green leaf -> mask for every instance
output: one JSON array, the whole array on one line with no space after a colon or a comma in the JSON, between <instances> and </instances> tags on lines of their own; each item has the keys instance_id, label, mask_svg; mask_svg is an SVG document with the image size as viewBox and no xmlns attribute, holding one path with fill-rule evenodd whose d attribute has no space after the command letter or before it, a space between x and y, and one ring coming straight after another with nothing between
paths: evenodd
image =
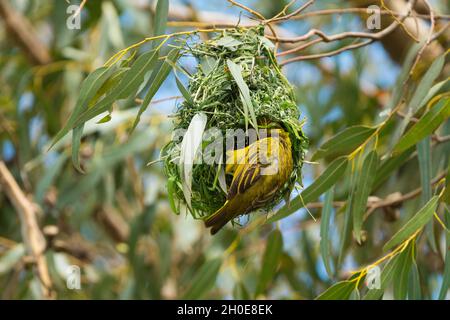
<instances>
[{"instance_id":1,"label":"green leaf","mask_svg":"<svg viewBox=\"0 0 450 320\"><path fill-rule=\"evenodd\" d=\"M205 76L209 75L210 72L216 68L217 64L217 60L215 58L208 56L204 56L206 57L202 57L200 61L200 66Z\"/></svg>"},{"instance_id":2,"label":"green leaf","mask_svg":"<svg viewBox=\"0 0 450 320\"><path fill-rule=\"evenodd\" d=\"M408 295L408 299L411 300L418 300L422 299L421 287L420 282L420 277L418 268L417 264L415 260L413 260L409 276Z\"/></svg>"},{"instance_id":3,"label":"green leaf","mask_svg":"<svg viewBox=\"0 0 450 320\"><path fill-rule=\"evenodd\" d=\"M418 111L424 106L434 97L443 89L448 91L450 82L450 78L448 78L444 80L435 84L429 91L425 97L419 105L416 112Z\"/></svg>"},{"instance_id":4,"label":"green leaf","mask_svg":"<svg viewBox=\"0 0 450 320\"><path fill-rule=\"evenodd\" d=\"M72 162L74 166L80 173L84 173L84 170L81 168L79 160L79 150L84 127L84 124L81 125L76 127L72 130Z\"/></svg>"},{"instance_id":5,"label":"green leaf","mask_svg":"<svg viewBox=\"0 0 450 320\"><path fill-rule=\"evenodd\" d=\"M168 193L167 195L169 202L171 208L174 213L178 215L180 212L179 207L176 203L177 200L176 195L176 181L175 177L169 177L167 181L167 189Z\"/></svg>"},{"instance_id":6,"label":"green leaf","mask_svg":"<svg viewBox=\"0 0 450 320\"><path fill-rule=\"evenodd\" d=\"M150 70L152 69L158 58L158 54L156 50L147 52L138 57L131 67L125 74L121 80L111 93L98 102L93 106L81 114L77 119L75 123L75 126L82 124L100 114L108 110L110 107L117 99L129 96L136 91L144 79L144 75Z\"/></svg>"},{"instance_id":7,"label":"green leaf","mask_svg":"<svg viewBox=\"0 0 450 320\"><path fill-rule=\"evenodd\" d=\"M324 199L324 204L322 212L321 222L320 229L320 249L325 268L330 278L334 276L332 271L330 262L332 257L330 245L329 229L331 220L331 214L333 209L333 205L334 191L332 186L325 194Z\"/></svg>"},{"instance_id":8,"label":"green leaf","mask_svg":"<svg viewBox=\"0 0 450 320\"><path fill-rule=\"evenodd\" d=\"M447 174L445 180L445 188L443 192L442 199L443 202L447 204L450 204L450 161L447 167Z\"/></svg>"},{"instance_id":9,"label":"green leaf","mask_svg":"<svg viewBox=\"0 0 450 320\"><path fill-rule=\"evenodd\" d=\"M230 60L227 60L227 65L229 69L231 74L238 86L241 95L241 99L243 104L246 121L246 126L249 121L253 127L257 130L257 122L252 101L251 98L249 89L243 78L241 71L241 67ZM250 120L248 118L250 114Z\"/></svg>"},{"instance_id":10,"label":"green leaf","mask_svg":"<svg viewBox=\"0 0 450 320\"><path fill-rule=\"evenodd\" d=\"M393 280L397 270L398 262L399 260L397 255L389 260L383 269L381 273L380 280L380 288L376 288L370 289L367 293L363 298L363 300L376 300L380 299L383 295L385 290Z\"/></svg>"},{"instance_id":11,"label":"green leaf","mask_svg":"<svg viewBox=\"0 0 450 320\"><path fill-rule=\"evenodd\" d=\"M375 180L373 184L373 190L375 190L388 178L393 176L393 172L410 158L414 151L415 151L415 147L412 147L399 154L390 157L382 162L377 171L375 175Z\"/></svg>"},{"instance_id":12,"label":"green leaf","mask_svg":"<svg viewBox=\"0 0 450 320\"><path fill-rule=\"evenodd\" d=\"M412 111L413 116L418 110L424 100L432 87L433 83L437 78L441 72L444 65L445 59L445 52L435 60L427 71L422 78L413 95L409 104L409 107Z\"/></svg>"},{"instance_id":13,"label":"green leaf","mask_svg":"<svg viewBox=\"0 0 450 320\"><path fill-rule=\"evenodd\" d=\"M249 293L243 282L239 282L234 286L233 293L233 298L237 300L250 300L251 298Z\"/></svg>"},{"instance_id":14,"label":"green leaf","mask_svg":"<svg viewBox=\"0 0 450 320\"><path fill-rule=\"evenodd\" d=\"M396 81L395 87L394 87L392 96L388 104L387 110L390 110L397 105L400 100L402 96L403 92L404 83L408 77L412 66L415 59L419 51L423 46L425 42L423 41L420 43L414 43L410 48L403 63L402 69Z\"/></svg>"},{"instance_id":15,"label":"green leaf","mask_svg":"<svg viewBox=\"0 0 450 320\"><path fill-rule=\"evenodd\" d=\"M23 257L26 253L25 247L21 244L18 244L4 252L0 258L0 275L4 274L10 271Z\"/></svg>"},{"instance_id":16,"label":"green leaf","mask_svg":"<svg viewBox=\"0 0 450 320\"><path fill-rule=\"evenodd\" d=\"M444 122L450 115L450 99L447 97L440 100L440 101L430 108L430 110L403 136L394 148L393 152L398 153L403 151L407 149L428 135L432 134L434 130L438 128L442 122Z\"/></svg>"},{"instance_id":17,"label":"green leaf","mask_svg":"<svg viewBox=\"0 0 450 320\"><path fill-rule=\"evenodd\" d=\"M316 300L348 300L350 297L355 288L355 282L347 281L342 281L335 284L322 293L317 297L316 296Z\"/></svg>"},{"instance_id":18,"label":"green leaf","mask_svg":"<svg viewBox=\"0 0 450 320\"><path fill-rule=\"evenodd\" d=\"M215 259L205 262L196 273L193 278L191 282L192 284L182 297L182 299L187 299L191 300L196 299L200 299L206 295L210 289L214 287L218 273L222 264L222 258L215 258Z\"/></svg>"},{"instance_id":19,"label":"green leaf","mask_svg":"<svg viewBox=\"0 0 450 320\"><path fill-rule=\"evenodd\" d=\"M445 263L444 267L442 283L439 294L439 300L443 300L445 299L450 286L450 233L448 232L446 233L445 258ZM450 231L450 212L446 209L444 215L444 221L446 226Z\"/></svg>"},{"instance_id":20,"label":"green leaf","mask_svg":"<svg viewBox=\"0 0 450 320\"><path fill-rule=\"evenodd\" d=\"M315 200L335 184L340 178L343 175L348 164L348 160L346 156L335 159L317 179L298 196L288 204L284 206L274 215L267 220L268 223L274 222L286 217L303 207L308 203Z\"/></svg>"},{"instance_id":21,"label":"green leaf","mask_svg":"<svg viewBox=\"0 0 450 320\"><path fill-rule=\"evenodd\" d=\"M131 132L135 129L140 120L142 113L146 110L154 96L157 92L164 81L170 73L172 69L172 64L176 62L179 56L179 49L175 48L170 51L167 56L164 62L159 69L155 70L149 80L151 83L149 88L140 107L137 115L132 127Z\"/></svg>"},{"instance_id":22,"label":"green leaf","mask_svg":"<svg viewBox=\"0 0 450 320\"><path fill-rule=\"evenodd\" d=\"M434 214L439 198L438 196L435 196L429 201L407 222L403 226L384 246L383 249L388 250L401 243L405 240L411 236L418 230L424 226L427 222L431 220Z\"/></svg>"},{"instance_id":23,"label":"green leaf","mask_svg":"<svg viewBox=\"0 0 450 320\"><path fill-rule=\"evenodd\" d=\"M407 248L399 254L398 259L395 275L393 282L394 295L394 299L398 300L402 300L406 299L407 294L408 290L409 279L409 275L413 261L413 247L410 243Z\"/></svg>"},{"instance_id":24,"label":"green leaf","mask_svg":"<svg viewBox=\"0 0 450 320\"><path fill-rule=\"evenodd\" d=\"M268 236L266 248L262 261L262 266L255 294L257 296L265 292L268 285L275 275L279 264L282 253L283 245L283 239L280 230L275 230Z\"/></svg>"},{"instance_id":25,"label":"green leaf","mask_svg":"<svg viewBox=\"0 0 450 320\"><path fill-rule=\"evenodd\" d=\"M90 74L86 78L81 85L79 95L76 103L74 109L65 125L57 134L54 138L50 147L52 147L72 129L75 125L76 121L79 116L88 105L90 101L94 98L98 91L108 79L111 75L114 70L113 68L103 67L97 69Z\"/></svg>"},{"instance_id":26,"label":"green leaf","mask_svg":"<svg viewBox=\"0 0 450 320\"><path fill-rule=\"evenodd\" d=\"M361 298L359 290L356 288L355 288L350 295L348 299L351 300L361 300Z\"/></svg>"},{"instance_id":27,"label":"green leaf","mask_svg":"<svg viewBox=\"0 0 450 320\"><path fill-rule=\"evenodd\" d=\"M228 48L234 48L242 44L242 42L230 36L225 36L216 41L216 45Z\"/></svg>"},{"instance_id":28,"label":"green leaf","mask_svg":"<svg viewBox=\"0 0 450 320\"><path fill-rule=\"evenodd\" d=\"M176 74L175 72L175 77L177 86L184 98L189 104L193 104L193 100L191 95L187 89L185 87Z\"/></svg>"},{"instance_id":29,"label":"green leaf","mask_svg":"<svg viewBox=\"0 0 450 320\"><path fill-rule=\"evenodd\" d=\"M157 2L155 14L154 35L155 36L161 35L165 33L166 28L169 9L169 0L158 0Z\"/></svg>"},{"instance_id":30,"label":"green leaf","mask_svg":"<svg viewBox=\"0 0 450 320\"><path fill-rule=\"evenodd\" d=\"M347 155L353 151L369 138L375 131L376 129L371 127L363 126L354 126L346 129L340 132L324 143L313 155L311 160L314 161L326 157L334 157L343 155Z\"/></svg>"},{"instance_id":31,"label":"green leaf","mask_svg":"<svg viewBox=\"0 0 450 320\"><path fill-rule=\"evenodd\" d=\"M96 122L98 124L106 123L110 121L111 121L112 117L111 118L111 114L108 114Z\"/></svg>"},{"instance_id":32,"label":"green leaf","mask_svg":"<svg viewBox=\"0 0 450 320\"><path fill-rule=\"evenodd\" d=\"M352 215L353 219L353 228L355 235L356 240L361 244L361 231L363 222L364 214L366 211L368 197L369 197L375 177L379 161L379 157L376 151L372 150L365 158L361 170L356 183L356 188L354 192L353 202L351 206Z\"/></svg>"},{"instance_id":33,"label":"green leaf","mask_svg":"<svg viewBox=\"0 0 450 320\"><path fill-rule=\"evenodd\" d=\"M432 191L431 184L432 174L431 151L431 137L429 136L421 140L417 145L417 150L419 163L419 167L421 183L422 190L421 197L421 204L424 205L432 196ZM434 233L433 222L431 221L426 227L425 231L427 238L429 244L434 252L437 252L437 247Z\"/></svg>"}]
</instances>

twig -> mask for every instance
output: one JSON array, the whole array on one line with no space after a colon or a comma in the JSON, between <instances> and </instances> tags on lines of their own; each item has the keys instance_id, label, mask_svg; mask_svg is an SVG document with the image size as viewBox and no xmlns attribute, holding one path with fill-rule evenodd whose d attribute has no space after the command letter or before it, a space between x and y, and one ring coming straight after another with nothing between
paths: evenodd
<instances>
[{"instance_id":1,"label":"twig","mask_svg":"<svg viewBox=\"0 0 450 320\"><path fill-rule=\"evenodd\" d=\"M417 54L416 58L410 70L410 72L405 82L406 83L413 74L418 63L425 50L429 45L433 39L433 36L435 25L434 11L428 0L423 0L424 4L425 3L429 10L430 16L430 24L431 22L429 33L426 41L422 48L421 48Z\"/></svg>"},{"instance_id":2,"label":"twig","mask_svg":"<svg viewBox=\"0 0 450 320\"><path fill-rule=\"evenodd\" d=\"M314 11L300 14L293 17L289 20L300 20L312 17L318 16L339 14L355 14L353 13L360 14L369 15L366 8L340 8L338 9L327 9ZM397 17L401 18L406 15L398 12L384 10L380 10L380 15L390 15L390 16L394 15ZM450 15L435 15L435 20L450 20ZM417 17L424 19L429 19L430 16L427 14L416 14Z\"/></svg>"},{"instance_id":3,"label":"twig","mask_svg":"<svg viewBox=\"0 0 450 320\"><path fill-rule=\"evenodd\" d=\"M375 41L370 39L365 41L354 44L349 45L333 51L323 53L315 54L304 56L300 56L285 60L281 62L280 63L281 66L285 65L289 63L300 61L316 59L333 56L341 53L345 51L351 50L365 46L369 45L370 44Z\"/></svg>"},{"instance_id":4,"label":"twig","mask_svg":"<svg viewBox=\"0 0 450 320\"><path fill-rule=\"evenodd\" d=\"M0 185L15 208L20 219L22 236L24 243L36 266L38 278L40 279L42 293L44 298L51 299L55 297L55 295L52 289L52 284L48 269L45 255L46 243L45 239L38 225L36 214L36 207L25 195L6 166L4 162L0 160Z\"/></svg>"},{"instance_id":5,"label":"twig","mask_svg":"<svg viewBox=\"0 0 450 320\"><path fill-rule=\"evenodd\" d=\"M275 17L271 19L264 21L268 23L285 21L299 14L314 3L316 1L314 0L310 0L307 2L299 8L291 13L280 17Z\"/></svg>"},{"instance_id":6,"label":"twig","mask_svg":"<svg viewBox=\"0 0 450 320\"><path fill-rule=\"evenodd\" d=\"M400 19L393 22L386 28L376 33L354 32L345 32L331 36L328 36L320 30L314 29L311 30L303 36L295 38L278 39L279 41L292 42L296 42L303 41L317 34L323 41L328 42L350 38L367 38L368 40L354 44L349 45L333 51L322 53L304 56L295 57L281 62L280 65L284 65L293 62L320 58L333 56L349 50L359 48L370 44L376 40L380 40L394 31L411 13L415 1L408 2L409 7L406 15ZM278 56L294 53L320 41L316 39L308 43L281 53Z\"/></svg>"}]
</instances>

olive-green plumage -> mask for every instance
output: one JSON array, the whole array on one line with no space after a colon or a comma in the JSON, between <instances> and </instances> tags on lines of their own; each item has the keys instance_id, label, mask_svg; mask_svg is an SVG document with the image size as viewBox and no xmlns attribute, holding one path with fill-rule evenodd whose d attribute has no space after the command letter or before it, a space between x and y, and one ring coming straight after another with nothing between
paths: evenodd
<instances>
[{"instance_id":1,"label":"olive-green plumage","mask_svg":"<svg viewBox=\"0 0 450 320\"><path fill-rule=\"evenodd\" d=\"M211 227L211 234L215 234L229 221L240 215L249 213L259 208L265 207L285 184L288 180L293 170L292 148L289 136L283 129L277 129L277 134L257 140L248 146L244 148L228 152L226 170L226 174L232 174L233 178L227 194L227 199L223 206L205 220L206 227Z\"/></svg>"}]
</instances>

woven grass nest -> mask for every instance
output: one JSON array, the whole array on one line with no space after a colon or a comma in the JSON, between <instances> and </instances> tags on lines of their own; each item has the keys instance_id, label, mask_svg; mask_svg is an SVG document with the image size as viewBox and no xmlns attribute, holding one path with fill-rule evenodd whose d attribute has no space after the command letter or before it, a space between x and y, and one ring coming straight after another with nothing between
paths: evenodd
<instances>
[{"instance_id":1,"label":"woven grass nest","mask_svg":"<svg viewBox=\"0 0 450 320\"><path fill-rule=\"evenodd\" d=\"M191 46L186 45L184 54L194 56L198 62L195 74L191 75L184 95L189 97L179 104L174 115L174 129L187 129L197 114L207 115L205 129L218 128L225 137L227 130L246 129L250 127L262 127L268 122L280 124L289 134L292 144L292 152L294 167L288 183L280 190L271 204L264 210L269 211L284 198L288 197L297 182L301 183L301 172L307 140L302 130L303 121L299 121L300 115L294 96L293 88L282 73L274 55L274 46L264 35L264 26L250 28L235 28L220 32L210 40L199 42ZM188 200L183 190L184 176L180 164L181 140L173 139L162 150L165 172L168 178L168 190L171 207L176 213L180 213L180 203L185 205L194 218L203 219L213 213L223 205L226 200L225 183L229 186L233 176L224 176L222 183L220 178L223 173L223 165L201 163L193 164L191 174L191 188ZM230 65L238 66L249 93L252 104L246 106L236 79L230 71ZM205 138L199 147L204 150L209 142ZM223 156L226 152L224 144Z\"/></svg>"}]
</instances>

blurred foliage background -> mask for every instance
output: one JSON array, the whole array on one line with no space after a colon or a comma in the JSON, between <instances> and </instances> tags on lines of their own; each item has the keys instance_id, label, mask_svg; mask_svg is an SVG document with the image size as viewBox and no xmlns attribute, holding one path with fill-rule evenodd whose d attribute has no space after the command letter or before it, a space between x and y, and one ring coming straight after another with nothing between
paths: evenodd
<instances>
[{"instance_id":1,"label":"blurred foliage background","mask_svg":"<svg viewBox=\"0 0 450 320\"><path fill-rule=\"evenodd\" d=\"M358 272L361 282L346 281L355 270L363 270L387 254L382 246L436 194L442 192L449 162L449 142L448 99L443 98L442 119L422 141L393 157L390 152L401 134L418 121L404 124L402 116L394 117L370 145L381 157L379 168L369 172L376 178L368 200L378 204L368 208L368 215L356 239L352 226L353 219L348 205L355 193L353 181L359 179L358 171L368 147L356 155L324 197L308 201L308 212L300 206L288 217L272 223L261 223L262 214L254 214L242 228L229 226L212 238L201 223L182 213L177 216L171 212L161 163L145 164L158 159L160 149L170 139L172 123L169 116L181 99L173 74L166 79L131 137L128 132L140 106L133 96L115 103L111 121L97 125L98 118L86 122L80 149L81 162L86 174L75 171L70 158L71 141L68 135L49 151L50 142L67 120L79 95L80 84L90 72L103 65L114 53L153 34L158 18L151 0L88 0L80 12L81 29L67 28L68 7L78 1L2 0L0 7L0 157L30 202L46 244L43 252L51 282L50 295L42 287L43 278L23 236L28 230L7 193L0 186L0 299L42 298L77 299L153 299L202 298L235 299L244 298L313 299L331 287L326 298L342 299L362 297L369 293L364 283L364 273ZM305 130L311 142L307 160L332 136L354 125L372 127L382 122L384 114L399 101L407 105L417 91L428 94L427 101L448 91L448 63L444 63L449 37L444 28L431 47L422 56L416 72L409 79L404 90L403 83L411 65L403 46L410 52L412 43L403 32L403 41L387 40L331 57L288 64L282 69L295 88L299 107L306 121ZM405 244L404 250L379 262L383 269L391 262L391 278L382 277L382 289L371 298L447 299L450 280L449 235L450 220L445 191L435 211L439 219L429 215L424 232ZM167 33L191 28L175 21L223 21L224 17L236 24L243 10L223 0L170 0ZM293 34L300 35L314 27L330 33L365 29L364 14L336 14L286 21L280 25ZM322 155L304 166L304 187L310 186L343 151ZM270 17L281 11L289 1L250 0L241 2ZM350 7L366 7L371 1L315 1L314 10ZM71 290L66 287L67 270L73 264L81 269L81 290ZM431 1L436 14L449 14L446 1ZM308 48L308 54L339 48L337 43ZM195 71L195 62L184 57L180 62L187 70ZM431 65L439 56L443 65L436 67L420 87ZM437 30L446 26L448 19L436 20ZM347 149L351 149L351 142L340 141ZM404 0L388 2L392 7ZM421 110L414 116L420 118L425 111ZM244 11L241 19L249 19Z\"/></svg>"}]
</instances>

